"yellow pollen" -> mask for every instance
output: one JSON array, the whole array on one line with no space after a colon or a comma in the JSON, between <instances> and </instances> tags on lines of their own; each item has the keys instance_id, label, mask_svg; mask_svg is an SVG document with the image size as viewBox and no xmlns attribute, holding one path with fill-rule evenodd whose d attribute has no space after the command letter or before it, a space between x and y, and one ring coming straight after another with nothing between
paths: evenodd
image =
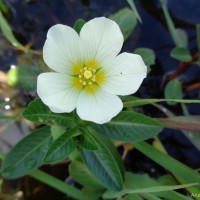
<instances>
[{"instance_id":1,"label":"yellow pollen","mask_svg":"<svg viewBox=\"0 0 200 200\"><path fill-rule=\"evenodd\" d=\"M83 74L86 79L90 79L92 76L92 72L89 70L87 70L83 73L85 74Z\"/></svg>"},{"instance_id":2,"label":"yellow pollen","mask_svg":"<svg viewBox=\"0 0 200 200\"><path fill-rule=\"evenodd\" d=\"M100 65L97 61L93 60L87 60L84 62L81 61L76 63L72 66L71 72L72 78L72 86L78 90L81 91L92 94L96 92L100 89L101 85L105 82L106 76L105 70L103 69L101 69Z\"/></svg>"}]
</instances>

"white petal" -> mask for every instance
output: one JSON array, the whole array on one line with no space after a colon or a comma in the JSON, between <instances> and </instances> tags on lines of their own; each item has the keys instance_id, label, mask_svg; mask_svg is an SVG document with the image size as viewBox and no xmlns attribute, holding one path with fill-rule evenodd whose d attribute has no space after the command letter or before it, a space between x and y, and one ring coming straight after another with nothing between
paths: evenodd
<instances>
[{"instance_id":1,"label":"white petal","mask_svg":"<svg viewBox=\"0 0 200 200\"><path fill-rule=\"evenodd\" d=\"M47 34L47 39L44 45L43 50L43 57L46 64L55 71L58 72L70 73L70 68L74 62L75 63L83 58L82 57L82 52L80 39L78 35L75 30L69 27L64 25L59 24L50 28Z\"/></svg>"},{"instance_id":2,"label":"white petal","mask_svg":"<svg viewBox=\"0 0 200 200\"><path fill-rule=\"evenodd\" d=\"M38 76L37 83L37 92L39 97L40 97L44 104L46 104L51 110L52 111L56 113L70 112L74 110L76 106L78 95L81 93L72 87L70 80L71 77L67 75L59 73L51 72L47 73L43 73Z\"/></svg>"},{"instance_id":3,"label":"white petal","mask_svg":"<svg viewBox=\"0 0 200 200\"><path fill-rule=\"evenodd\" d=\"M147 73L147 68L142 59L141 56L135 54L127 53L123 53L119 55L104 67L106 71L106 77L104 85L103 84L102 89L110 93L118 95L128 95L133 93L137 91L141 84Z\"/></svg>"},{"instance_id":4,"label":"white petal","mask_svg":"<svg viewBox=\"0 0 200 200\"><path fill-rule=\"evenodd\" d=\"M115 22L109 19L102 17L98 18L95 18L86 23L82 28L80 33L80 37L83 43L84 53L84 57L88 59L95 59L98 61L103 65L104 61L112 58L116 56L120 51L122 47L123 43L123 36L119 27Z\"/></svg>"},{"instance_id":5,"label":"white petal","mask_svg":"<svg viewBox=\"0 0 200 200\"><path fill-rule=\"evenodd\" d=\"M97 93L93 94L88 94L84 92L81 93L78 99L77 106L77 113L81 119L94 122L100 124L102 124L108 122L122 110L123 106L122 101L116 96L108 93L101 90L100 89Z\"/></svg>"}]
</instances>

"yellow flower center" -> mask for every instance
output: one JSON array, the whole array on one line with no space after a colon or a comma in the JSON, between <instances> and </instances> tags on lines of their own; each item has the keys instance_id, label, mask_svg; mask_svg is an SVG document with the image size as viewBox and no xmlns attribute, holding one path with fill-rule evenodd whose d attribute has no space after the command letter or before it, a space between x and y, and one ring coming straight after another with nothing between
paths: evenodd
<instances>
[{"instance_id":1,"label":"yellow flower center","mask_svg":"<svg viewBox=\"0 0 200 200\"><path fill-rule=\"evenodd\" d=\"M98 63L95 61L93 60L82 63L82 62L76 64L72 66L72 83L75 88L79 90L83 90L88 93L92 93L96 92L103 83L104 83L105 79L105 71L101 68L100 68Z\"/></svg>"},{"instance_id":2,"label":"yellow flower center","mask_svg":"<svg viewBox=\"0 0 200 200\"><path fill-rule=\"evenodd\" d=\"M85 70L84 74L83 74L86 79L90 79L93 75L91 71L89 70Z\"/></svg>"}]
</instances>

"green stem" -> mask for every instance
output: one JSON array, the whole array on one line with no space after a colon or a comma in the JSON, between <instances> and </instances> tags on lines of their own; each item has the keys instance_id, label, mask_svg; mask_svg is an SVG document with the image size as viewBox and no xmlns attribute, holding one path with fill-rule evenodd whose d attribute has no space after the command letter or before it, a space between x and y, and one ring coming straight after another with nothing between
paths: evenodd
<instances>
[{"instance_id":1,"label":"green stem","mask_svg":"<svg viewBox=\"0 0 200 200\"><path fill-rule=\"evenodd\" d=\"M181 46L180 40L179 40L177 32L173 22L169 13L165 2L163 1L161 1L161 5L163 12L167 25L168 28L171 36L176 46L179 47Z\"/></svg>"},{"instance_id":2,"label":"green stem","mask_svg":"<svg viewBox=\"0 0 200 200\"><path fill-rule=\"evenodd\" d=\"M36 170L36 171L30 173L29 175L37 180L38 180L58 190L61 192L74 198L80 200L83 198L82 195L81 191L72 186L69 185L54 177L40 170Z\"/></svg>"},{"instance_id":3,"label":"green stem","mask_svg":"<svg viewBox=\"0 0 200 200\"><path fill-rule=\"evenodd\" d=\"M56 178L40 170L36 170L33 172L29 173L29 175L37 180L50 186L65 194L74 198L74 199L81 200L83 199L82 194L80 190L75 188L76 187L71 186ZM4 159L5 157L5 153L1 152L0 153L0 159Z\"/></svg>"}]
</instances>

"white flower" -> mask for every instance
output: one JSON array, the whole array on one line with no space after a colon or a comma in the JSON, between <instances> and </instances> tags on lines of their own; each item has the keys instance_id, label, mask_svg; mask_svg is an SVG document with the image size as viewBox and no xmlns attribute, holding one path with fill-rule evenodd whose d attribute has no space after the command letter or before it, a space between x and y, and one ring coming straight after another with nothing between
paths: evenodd
<instances>
[{"instance_id":1,"label":"white flower","mask_svg":"<svg viewBox=\"0 0 200 200\"><path fill-rule=\"evenodd\" d=\"M81 119L95 122L101 124L109 121L121 111L123 107L122 100L116 95L128 95L137 91L143 80L146 76L147 68L139 55L128 53L123 53L118 55L123 45L123 36L118 25L113 21L103 17L99 17L91 20L84 25L79 36L76 31L68 26L58 24L50 28L47 34L47 39L44 45L43 52L44 62L56 72L43 73L38 76L37 85L37 92L42 101L49 107L52 112L59 113L68 113L72 111L76 108L78 114Z\"/></svg>"}]
</instances>

